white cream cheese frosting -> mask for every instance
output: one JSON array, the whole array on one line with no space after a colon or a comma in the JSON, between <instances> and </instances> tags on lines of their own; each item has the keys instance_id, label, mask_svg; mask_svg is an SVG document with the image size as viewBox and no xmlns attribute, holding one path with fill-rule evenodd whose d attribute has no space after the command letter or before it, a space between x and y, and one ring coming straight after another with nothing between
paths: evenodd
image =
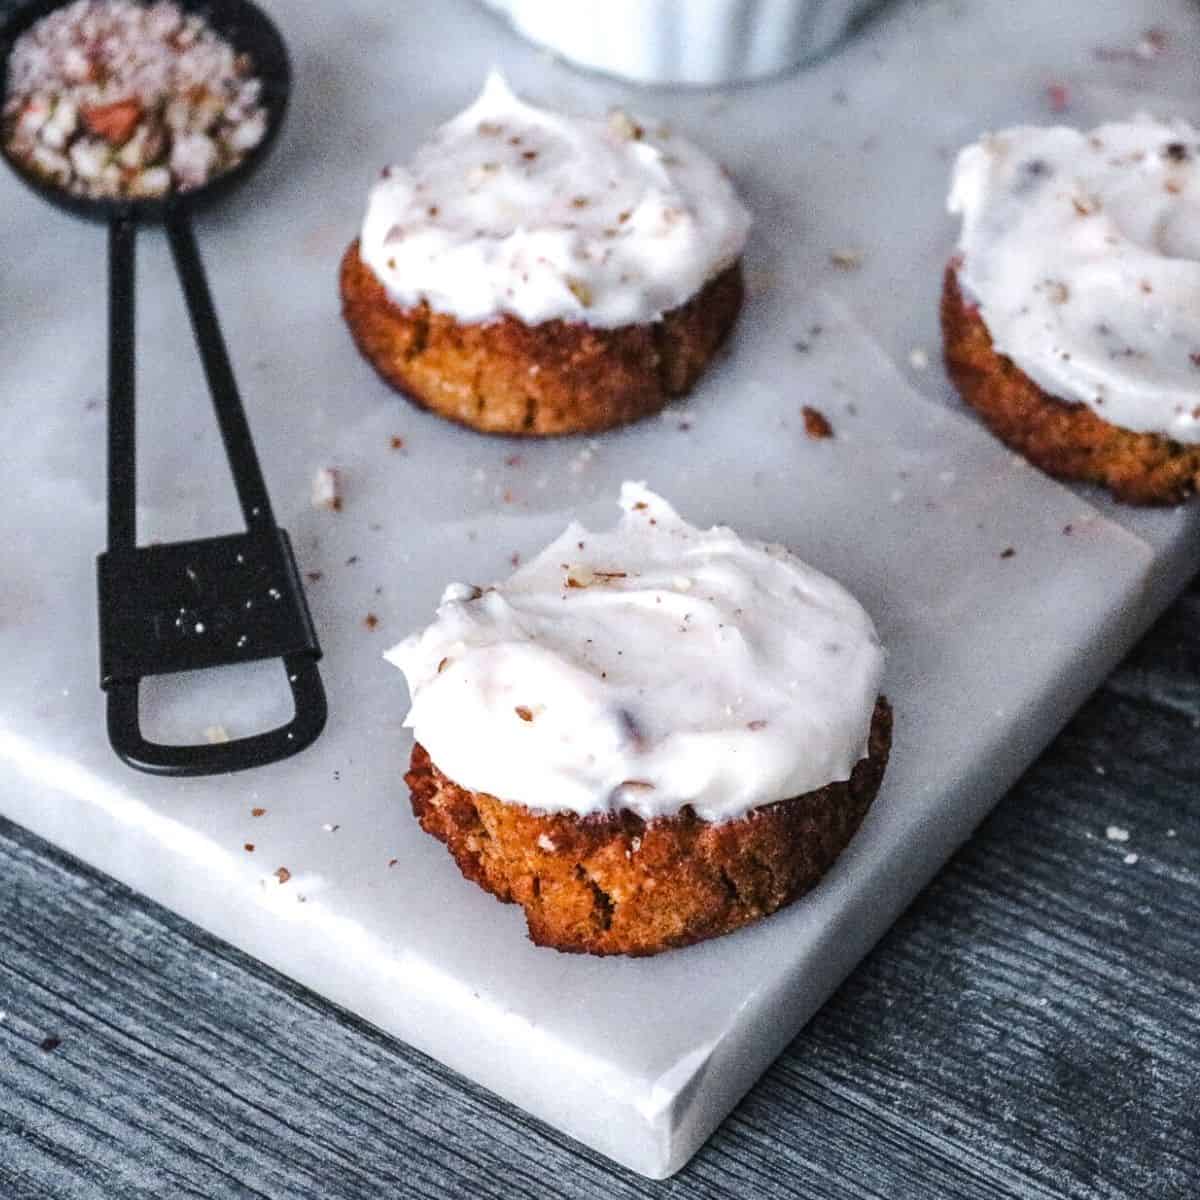
<instances>
[{"instance_id":1,"label":"white cream cheese frosting","mask_svg":"<svg viewBox=\"0 0 1200 1200\"><path fill-rule=\"evenodd\" d=\"M751 219L727 177L716 164L679 135L643 125L620 111L595 119L563 116L525 103L493 71L475 103L428 138L407 166L389 167L371 191L360 240L360 255L395 303L405 308L425 301L435 310L472 324L510 314L531 325L557 318L607 328L649 322L684 303L742 254Z\"/></svg>"},{"instance_id":2,"label":"white cream cheese frosting","mask_svg":"<svg viewBox=\"0 0 1200 1200\"><path fill-rule=\"evenodd\" d=\"M1163 123L1141 116L1129 122L1104 125L1089 133L1063 127L1018 127L987 136L960 152L954 171L948 209L962 216L960 280L967 298L976 302L995 346L1050 395L1091 406L1104 420L1129 430L1161 433L1181 442L1200 443L1200 132L1182 120Z\"/></svg>"},{"instance_id":3,"label":"white cream cheese frosting","mask_svg":"<svg viewBox=\"0 0 1200 1200\"><path fill-rule=\"evenodd\" d=\"M845 589L778 546L743 540L729 528L696 529L643 484L625 483L619 500L624 514L615 529L596 534L576 523L502 584L482 590L455 583L446 590L433 624L385 654L407 677L412 706L405 721L441 771L460 785L538 810L593 814L628 808L646 819L674 815L685 804L710 821L734 820L754 808L847 779L856 762L865 755L884 657L871 618Z\"/></svg>"}]
</instances>

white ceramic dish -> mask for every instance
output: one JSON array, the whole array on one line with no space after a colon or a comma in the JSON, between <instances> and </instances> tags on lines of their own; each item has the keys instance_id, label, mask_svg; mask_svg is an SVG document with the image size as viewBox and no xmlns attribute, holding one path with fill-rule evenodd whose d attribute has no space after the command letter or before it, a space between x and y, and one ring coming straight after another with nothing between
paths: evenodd
<instances>
[{"instance_id":1,"label":"white ceramic dish","mask_svg":"<svg viewBox=\"0 0 1200 1200\"><path fill-rule=\"evenodd\" d=\"M644 84L709 86L753 81L775 75L826 53L846 35L856 17L878 5L878 0L577 0L571 4L550 0L482 0L524 36L572 64Z\"/></svg>"}]
</instances>

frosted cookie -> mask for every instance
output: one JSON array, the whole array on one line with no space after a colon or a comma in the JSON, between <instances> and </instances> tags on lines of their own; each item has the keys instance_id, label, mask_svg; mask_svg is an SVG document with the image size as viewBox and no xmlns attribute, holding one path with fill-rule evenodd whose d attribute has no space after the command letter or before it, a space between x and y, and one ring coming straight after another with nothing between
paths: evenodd
<instances>
[{"instance_id":1,"label":"frosted cookie","mask_svg":"<svg viewBox=\"0 0 1200 1200\"><path fill-rule=\"evenodd\" d=\"M1019 127L986 137L959 153L948 208L963 218L958 257L946 272L941 311L947 367L960 392L1001 439L1053 476L1103 483L1122 501L1146 504L1178 502L1195 490L1200 474L1200 261L1200 133L1184 122L1161 123L1142 117L1086 133L1067 128Z\"/></svg>"},{"instance_id":2,"label":"frosted cookie","mask_svg":"<svg viewBox=\"0 0 1200 1200\"><path fill-rule=\"evenodd\" d=\"M389 167L371 192L360 236L343 255L340 283L344 317L360 350L386 381L437 414L486 432L540 435L602 430L647 415L692 387L734 324L742 301L740 259L751 218L720 168L682 137L648 129L619 111L597 119L564 117L520 101L494 73L473 105L432 135L406 166Z\"/></svg>"},{"instance_id":3,"label":"frosted cookie","mask_svg":"<svg viewBox=\"0 0 1200 1200\"><path fill-rule=\"evenodd\" d=\"M851 594L780 547L743 540L728 528L694 529L645 486L626 483L621 492L622 519L615 529L596 534L576 524L503 583L488 589L448 587L433 623L386 654L408 679L415 745L407 778L414 812L425 830L446 843L464 875L501 899L522 905L533 942L567 951L646 955L723 934L780 909L814 886L852 838L880 786L891 743L891 711L878 692L884 659L872 621Z\"/></svg>"}]
</instances>

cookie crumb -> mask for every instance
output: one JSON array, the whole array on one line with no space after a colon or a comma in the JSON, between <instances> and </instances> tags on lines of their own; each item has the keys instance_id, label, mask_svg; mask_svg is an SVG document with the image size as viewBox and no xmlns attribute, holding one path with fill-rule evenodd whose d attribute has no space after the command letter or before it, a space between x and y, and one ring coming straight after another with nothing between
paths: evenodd
<instances>
[{"instance_id":1,"label":"cookie crumb","mask_svg":"<svg viewBox=\"0 0 1200 1200\"><path fill-rule=\"evenodd\" d=\"M317 470L314 476L311 492L311 503L313 508L340 512L342 508L341 474L337 468L323 467Z\"/></svg>"},{"instance_id":2,"label":"cookie crumb","mask_svg":"<svg viewBox=\"0 0 1200 1200\"><path fill-rule=\"evenodd\" d=\"M207 727L204 732L206 740L211 744L218 744L230 742L230 737L224 726L218 724Z\"/></svg>"},{"instance_id":3,"label":"cookie crumb","mask_svg":"<svg viewBox=\"0 0 1200 1200\"><path fill-rule=\"evenodd\" d=\"M816 408L806 405L802 407L802 412L806 435L810 438L815 440L832 438L834 434L833 428L826 416Z\"/></svg>"},{"instance_id":4,"label":"cookie crumb","mask_svg":"<svg viewBox=\"0 0 1200 1200\"><path fill-rule=\"evenodd\" d=\"M1168 40L1166 33L1162 30L1157 28L1153 28L1146 31L1140 40L1134 52L1137 57L1144 60L1150 60L1159 56L1166 48Z\"/></svg>"},{"instance_id":5,"label":"cookie crumb","mask_svg":"<svg viewBox=\"0 0 1200 1200\"><path fill-rule=\"evenodd\" d=\"M39 1048L44 1052L51 1052L59 1048L62 1044L62 1040L55 1036L46 1036L39 1044Z\"/></svg>"},{"instance_id":6,"label":"cookie crumb","mask_svg":"<svg viewBox=\"0 0 1200 1200\"><path fill-rule=\"evenodd\" d=\"M288 868L281 866L273 874L278 881L280 885L285 884L291 879L291 873Z\"/></svg>"},{"instance_id":7,"label":"cookie crumb","mask_svg":"<svg viewBox=\"0 0 1200 1200\"><path fill-rule=\"evenodd\" d=\"M1066 85L1059 83L1054 83L1047 86L1046 91L1046 99L1052 113L1065 113L1070 107L1069 90Z\"/></svg>"},{"instance_id":8,"label":"cookie crumb","mask_svg":"<svg viewBox=\"0 0 1200 1200\"><path fill-rule=\"evenodd\" d=\"M623 110L619 108L613 108L608 112L607 122L608 130L613 137L621 141L640 140L644 137L644 129Z\"/></svg>"},{"instance_id":9,"label":"cookie crumb","mask_svg":"<svg viewBox=\"0 0 1200 1200\"><path fill-rule=\"evenodd\" d=\"M380 622L378 616L372 612L368 612L364 618L363 623L366 629L372 631L376 629Z\"/></svg>"},{"instance_id":10,"label":"cookie crumb","mask_svg":"<svg viewBox=\"0 0 1200 1200\"><path fill-rule=\"evenodd\" d=\"M1046 283L1047 294L1050 302L1057 305L1066 304L1070 298L1070 291L1067 284L1059 280L1047 280Z\"/></svg>"},{"instance_id":11,"label":"cookie crumb","mask_svg":"<svg viewBox=\"0 0 1200 1200\"><path fill-rule=\"evenodd\" d=\"M843 270L855 270L861 267L864 260L864 254L862 250L853 248L842 248L831 252L830 261L836 267Z\"/></svg>"}]
</instances>

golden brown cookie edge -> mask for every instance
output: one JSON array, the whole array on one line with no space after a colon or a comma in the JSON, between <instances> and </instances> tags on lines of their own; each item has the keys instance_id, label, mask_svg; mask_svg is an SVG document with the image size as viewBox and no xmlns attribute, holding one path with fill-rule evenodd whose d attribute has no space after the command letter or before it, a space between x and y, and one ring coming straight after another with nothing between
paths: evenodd
<instances>
[{"instance_id":1,"label":"golden brown cookie edge","mask_svg":"<svg viewBox=\"0 0 1200 1200\"><path fill-rule=\"evenodd\" d=\"M853 837L879 789L890 751L893 713L882 695L873 712L867 756L858 762L848 780L754 810L741 819L719 823L705 822L686 809L676 816L645 822L629 811L586 819L570 813L541 813L460 787L439 771L420 744L415 744L407 775L413 811L425 831L445 843L464 876L502 900L521 904L533 942L563 951L644 956L729 933L788 905L816 885Z\"/></svg>"},{"instance_id":2,"label":"golden brown cookie edge","mask_svg":"<svg viewBox=\"0 0 1200 1200\"><path fill-rule=\"evenodd\" d=\"M1182 503L1195 489L1200 478L1200 447L1186 446L1161 435L1129 431L1106 421L1083 403L1069 402L1045 392L1007 357L997 352L978 308L964 301L954 262L946 268L940 310L946 368L959 393L998 438L1042 470L1057 478L1105 485L1119 501L1139 505L1166 505Z\"/></svg>"},{"instance_id":3,"label":"golden brown cookie edge","mask_svg":"<svg viewBox=\"0 0 1200 1200\"><path fill-rule=\"evenodd\" d=\"M342 256L339 279L343 315L360 352L383 379L420 406L480 432L511 435L544 436L602 431L658 412L668 400L690 391L734 326L744 297L740 261L711 279L697 295L656 322L605 329L559 320L529 326L508 314L484 323L462 323L423 304L403 309L391 302L376 275L361 260L356 239Z\"/></svg>"}]
</instances>

